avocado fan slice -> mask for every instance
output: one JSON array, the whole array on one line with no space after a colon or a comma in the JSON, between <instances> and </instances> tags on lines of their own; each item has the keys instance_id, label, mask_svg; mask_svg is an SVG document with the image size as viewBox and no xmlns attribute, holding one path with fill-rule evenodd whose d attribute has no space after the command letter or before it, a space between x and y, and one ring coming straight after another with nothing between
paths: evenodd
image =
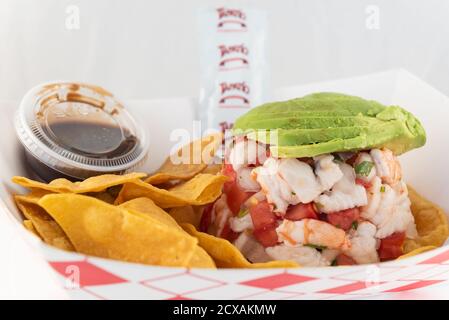
<instances>
[{"instance_id":1,"label":"avocado fan slice","mask_svg":"<svg viewBox=\"0 0 449 320\"><path fill-rule=\"evenodd\" d=\"M300 98L262 105L251 110L236 121L233 129L235 134L247 134L249 138L271 144L270 148L273 155L280 157L312 157L320 154L344 151L351 151L385 147L390 149L396 154L400 154L425 144L426 136L424 129L418 119L409 112L398 106L384 106L379 103L352 96L334 93L317 93Z\"/></svg>"}]
</instances>

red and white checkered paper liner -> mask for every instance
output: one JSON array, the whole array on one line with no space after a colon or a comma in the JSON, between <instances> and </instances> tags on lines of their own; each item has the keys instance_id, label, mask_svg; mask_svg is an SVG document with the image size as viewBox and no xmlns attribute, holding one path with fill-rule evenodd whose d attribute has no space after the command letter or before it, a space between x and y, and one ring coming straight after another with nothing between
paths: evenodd
<instances>
[{"instance_id":1,"label":"red and white checkered paper liner","mask_svg":"<svg viewBox=\"0 0 449 320\"><path fill-rule=\"evenodd\" d=\"M160 267L121 262L62 251L40 243L41 248L45 258L56 273L61 283L71 297L77 299L236 299L240 300L251 299L319 299L364 298L385 293L400 292L432 286L449 280L449 245L411 258L374 265L340 267L281 269L223 269L215 270Z\"/></svg>"}]
</instances>

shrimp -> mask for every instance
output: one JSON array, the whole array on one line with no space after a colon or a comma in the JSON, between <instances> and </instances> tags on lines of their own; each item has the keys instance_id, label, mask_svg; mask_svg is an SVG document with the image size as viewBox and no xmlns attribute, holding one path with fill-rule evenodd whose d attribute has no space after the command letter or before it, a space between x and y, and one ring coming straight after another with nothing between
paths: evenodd
<instances>
[{"instance_id":1,"label":"shrimp","mask_svg":"<svg viewBox=\"0 0 449 320\"><path fill-rule=\"evenodd\" d=\"M321 253L317 250L313 248L309 247L294 247L283 245L278 245L273 247L269 247L265 249L266 253L274 260L292 260L298 263L299 265L307 267L328 266L330 265L330 261L324 258Z\"/></svg>"},{"instance_id":2,"label":"shrimp","mask_svg":"<svg viewBox=\"0 0 449 320\"><path fill-rule=\"evenodd\" d=\"M240 168L237 172L237 181L242 190L248 192L258 192L261 188L259 184L253 179L252 174L252 170L254 169L247 167L243 167L245 168Z\"/></svg>"},{"instance_id":3,"label":"shrimp","mask_svg":"<svg viewBox=\"0 0 449 320\"><path fill-rule=\"evenodd\" d=\"M293 158L279 160L278 173L281 178L290 186L295 196L295 205L299 202L306 203L313 201L323 190L323 189L309 164Z\"/></svg>"},{"instance_id":4,"label":"shrimp","mask_svg":"<svg viewBox=\"0 0 449 320\"><path fill-rule=\"evenodd\" d=\"M317 197L329 186L336 182L343 175L340 170L336 171L328 162L329 158L316 160L323 166L319 168L320 176L316 177L311 166L306 163L293 158L283 159L268 158L265 162L263 166L253 169L252 173L264 192L268 201L274 205L274 211L280 213L285 213L288 206L300 203L308 203L312 201ZM320 182L321 178L325 180L325 187Z\"/></svg>"},{"instance_id":5,"label":"shrimp","mask_svg":"<svg viewBox=\"0 0 449 320\"><path fill-rule=\"evenodd\" d=\"M280 241L289 246L308 245L313 245L325 247L331 249L350 249L351 243L344 230L338 228L326 222L313 219L304 219L299 221L294 221L284 220L276 230Z\"/></svg>"},{"instance_id":6,"label":"shrimp","mask_svg":"<svg viewBox=\"0 0 449 320\"><path fill-rule=\"evenodd\" d=\"M319 204L320 211L325 213L336 212L347 209L365 205L367 204L367 197L365 188L355 183L355 173L353 168L349 165L345 163L339 164L340 169L343 173L343 177L334 185L331 191L326 192L315 199L315 202Z\"/></svg>"},{"instance_id":7,"label":"shrimp","mask_svg":"<svg viewBox=\"0 0 449 320\"><path fill-rule=\"evenodd\" d=\"M277 174L279 162L275 158L270 158L265 161L264 165L253 169L252 173L264 192L269 203L274 204L274 212L279 213L285 213L289 204L296 204L300 201L295 196L293 191L286 181Z\"/></svg>"},{"instance_id":8,"label":"shrimp","mask_svg":"<svg viewBox=\"0 0 449 320\"><path fill-rule=\"evenodd\" d=\"M351 239L351 247L344 253L352 258L359 264L375 263L379 261L379 259L377 251L378 241L375 237L376 233L376 226L369 222L363 220L358 226L356 231Z\"/></svg>"},{"instance_id":9,"label":"shrimp","mask_svg":"<svg viewBox=\"0 0 449 320\"><path fill-rule=\"evenodd\" d=\"M315 162L315 172L321 185L323 191L331 189L336 182L340 180L343 176L343 174L339 167L337 163L333 162L334 158L332 155L328 154L329 155L321 155L313 158Z\"/></svg>"},{"instance_id":10,"label":"shrimp","mask_svg":"<svg viewBox=\"0 0 449 320\"><path fill-rule=\"evenodd\" d=\"M243 140L236 143L230 152L229 157L229 161L235 171L237 171L241 168L246 166L249 164L263 164L267 157L266 154L266 146L253 140Z\"/></svg>"},{"instance_id":11,"label":"shrimp","mask_svg":"<svg viewBox=\"0 0 449 320\"><path fill-rule=\"evenodd\" d=\"M394 155L391 150L387 149L372 149L370 153L376 167L377 175L381 178L383 182L388 184L393 185L398 182L402 179L402 171L401 166L398 160Z\"/></svg>"},{"instance_id":12,"label":"shrimp","mask_svg":"<svg viewBox=\"0 0 449 320\"><path fill-rule=\"evenodd\" d=\"M381 184L380 178L376 177L373 181L373 185L368 191L368 204L361 209L361 216L374 224L377 227L376 238L384 238L396 232L406 232L407 237L412 238L417 235L416 226L414 222L414 218L411 212L407 188L404 182L395 183L394 188L387 184Z\"/></svg>"}]
</instances>

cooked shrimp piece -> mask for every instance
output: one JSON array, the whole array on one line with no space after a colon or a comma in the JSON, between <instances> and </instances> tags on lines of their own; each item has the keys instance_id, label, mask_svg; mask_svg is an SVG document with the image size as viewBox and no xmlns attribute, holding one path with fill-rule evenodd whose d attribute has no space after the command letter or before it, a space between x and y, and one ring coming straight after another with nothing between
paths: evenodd
<instances>
[{"instance_id":1,"label":"cooked shrimp piece","mask_svg":"<svg viewBox=\"0 0 449 320\"><path fill-rule=\"evenodd\" d=\"M330 261L324 258L319 251L313 248L309 247L299 246L301 247L294 247L283 245L278 245L273 247L269 247L265 249L266 253L274 260L292 260L296 262L300 265L306 267L330 266Z\"/></svg>"},{"instance_id":2,"label":"cooked shrimp piece","mask_svg":"<svg viewBox=\"0 0 449 320\"><path fill-rule=\"evenodd\" d=\"M413 216L410 209L410 202L406 185L402 181L396 184L393 189L389 184L381 184L380 177L373 180L373 185L368 191L368 204L361 209L361 216L374 224L377 228L376 237L382 239L396 232L406 232L407 237L412 238L417 235L416 227Z\"/></svg>"},{"instance_id":3,"label":"cooked shrimp piece","mask_svg":"<svg viewBox=\"0 0 449 320\"><path fill-rule=\"evenodd\" d=\"M289 204L297 204L298 200L290 186L278 174L278 159L270 158L265 161L264 165L253 169L252 173L259 184L269 203L273 204L274 208L273 211L280 214L285 213Z\"/></svg>"},{"instance_id":4,"label":"cooked shrimp piece","mask_svg":"<svg viewBox=\"0 0 449 320\"><path fill-rule=\"evenodd\" d=\"M308 245L322 246L331 249L348 249L350 246L350 242L344 230L338 228L326 222L313 219L305 219L298 221L294 221L284 220L276 230L280 241L289 246Z\"/></svg>"},{"instance_id":5,"label":"cooked shrimp piece","mask_svg":"<svg viewBox=\"0 0 449 320\"><path fill-rule=\"evenodd\" d=\"M292 190L295 197L295 204L299 202L306 203L313 201L323 190L323 188L315 175L311 166L306 163L294 158L279 159L278 174L289 185Z\"/></svg>"},{"instance_id":6,"label":"cooked shrimp piece","mask_svg":"<svg viewBox=\"0 0 449 320\"><path fill-rule=\"evenodd\" d=\"M355 173L353 168L349 165L345 163L340 163L339 167L343 174L343 176L333 187L331 191L328 191L316 198L315 201L318 205L320 211L325 213L336 212L360 206L363 206L367 204L367 195L364 187L355 183Z\"/></svg>"},{"instance_id":7,"label":"cooked shrimp piece","mask_svg":"<svg viewBox=\"0 0 449 320\"><path fill-rule=\"evenodd\" d=\"M241 168L248 165L253 164L263 164L267 157L266 154L266 146L253 140L243 140L235 143L229 154L229 161L235 171L237 171Z\"/></svg>"},{"instance_id":8,"label":"cooked shrimp piece","mask_svg":"<svg viewBox=\"0 0 449 320\"><path fill-rule=\"evenodd\" d=\"M251 173L252 173L253 168L248 167L244 167L239 169L236 173L237 177L237 181L242 190L246 192L258 192L261 188L259 184L255 180L252 175Z\"/></svg>"},{"instance_id":9,"label":"cooked shrimp piece","mask_svg":"<svg viewBox=\"0 0 449 320\"><path fill-rule=\"evenodd\" d=\"M343 176L343 174L339 167L337 163L334 162L334 156L329 154L325 155L321 155L313 158L315 162L315 172L321 185L321 191L330 190L338 180L339 181Z\"/></svg>"},{"instance_id":10,"label":"cooked shrimp piece","mask_svg":"<svg viewBox=\"0 0 449 320\"><path fill-rule=\"evenodd\" d=\"M381 178L383 182L388 184L393 185L398 182L402 179L402 171L400 163L394 155L391 150L387 149L372 149L370 153L376 167L377 175Z\"/></svg>"},{"instance_id":11,"label":"cooked shrimp piece","mask_svg":"<svg viewBox=\"0 0 449 320\"><path fill-rule=\"evenodd\" d=\"M357 229L351 239L351 247L347 250L344 253L354 259L358 264L375 263L379 261L379 258L377 252L378 241L375 237L376 233L376 226L369 222L365 221L359 223Z\"/></svg>"}]
</instances>

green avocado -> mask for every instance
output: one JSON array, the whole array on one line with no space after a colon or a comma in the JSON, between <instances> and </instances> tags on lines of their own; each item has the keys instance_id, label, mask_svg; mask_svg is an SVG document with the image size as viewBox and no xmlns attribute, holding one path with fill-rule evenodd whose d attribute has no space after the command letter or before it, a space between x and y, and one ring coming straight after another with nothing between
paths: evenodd
<instances>
[{"instance_id":1,"label":"green avocado","mask_svg":"<svg viewBox=\"0 0 449 320\"><path fill-rule=\"evenodd\" d=\"M268 103L253 109L236 120L233 130L235 134L246 134L248 138L269 144L272 154L278 157L310 157L322 154L335 152L360 150L384 147L388 148L398 155L425 144L426 134L420 122L410 113L398 106L385 106L375 101L366 100L358 97L335 93L315 93L304 97L281 102Z\"/></svg>"}]
</instances>

